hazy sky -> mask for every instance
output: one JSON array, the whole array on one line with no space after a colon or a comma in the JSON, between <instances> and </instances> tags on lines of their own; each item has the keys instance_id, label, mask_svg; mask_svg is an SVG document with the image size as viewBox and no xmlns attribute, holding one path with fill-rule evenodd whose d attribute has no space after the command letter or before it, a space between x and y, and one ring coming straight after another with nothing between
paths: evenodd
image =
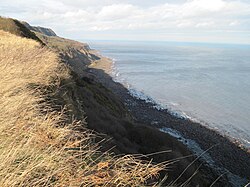
<instances>
[{"instance_id":1,"label":"hazy sky","mask_svg":"<svg viewBox=\"0 0 250 187\"><path fill-rule=\"evenodd\" d=\"M145 40L207 42L232 43L246 43L250 44L250 0L37 0L0 0L0 15L27 21L33 25L38 25L52 28L60 36L78 39L104 39L127 40Z\"/></svg>"}]
</instances>

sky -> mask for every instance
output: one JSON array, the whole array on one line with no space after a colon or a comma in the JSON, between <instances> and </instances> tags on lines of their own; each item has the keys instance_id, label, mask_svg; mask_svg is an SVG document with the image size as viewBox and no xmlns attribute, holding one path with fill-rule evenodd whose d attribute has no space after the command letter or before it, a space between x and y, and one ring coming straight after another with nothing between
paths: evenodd
<instances>
[{"instance_id":1,"label":"sky","mask_svg":"<svg viewBox=\"0 0 250 187\"><path fill-rule=\"evenodd\" d=\"M231 43L237 43L250 44L250 0L38 0L0 0L0 16L10 17L25 21L35 26L42 26L51 28L59 35L68 38L86 40L131 40L154 41L171 41L194 42Z\"/></svg>"}]
</instances>

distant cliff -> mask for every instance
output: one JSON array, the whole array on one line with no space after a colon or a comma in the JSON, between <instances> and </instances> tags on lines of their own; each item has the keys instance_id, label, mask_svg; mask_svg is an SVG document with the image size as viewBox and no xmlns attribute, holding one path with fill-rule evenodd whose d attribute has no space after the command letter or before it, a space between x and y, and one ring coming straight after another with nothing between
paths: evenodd
<instances>
[{"instance_id":1,"label":"distant cliff","mask_svg":"<svg viewBox=\"0 0 250 187\"><path fill-rule=\"evenodd\" d=\"M57 36L55 32L51 29L50 28L46 28L38 26L32 26L28 24L29 23L23 21L22 23L21 21L22 24L26 26L26 27L32 31L36 32L41 33L47 36Z\"/></svg>"},{"instance_id":2,"label":"distant cliff","mask_svg":"<svg viewBox=\"0 0 250 187\"><path fill-rule=\"evenodd\" d=\"M88 65L94 60L98 60L99 58L94 54L89 52L91 51L91 50L88 44L84 43L82 43L68 39L62 38L63 37L58 37L54 31L52 29L38 26L32 26L26 22L22 21L21 23L27 28L31 31L35 33L36 36L48 47L55 52L59 54L62 60L72 68L75 73L82 75Z\"/></svg>"}]
</instances>

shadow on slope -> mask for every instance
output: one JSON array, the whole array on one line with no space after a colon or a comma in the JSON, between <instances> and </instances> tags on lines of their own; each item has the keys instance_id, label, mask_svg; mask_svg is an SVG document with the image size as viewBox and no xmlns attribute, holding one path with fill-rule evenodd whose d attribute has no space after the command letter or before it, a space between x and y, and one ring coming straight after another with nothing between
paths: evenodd
<instances>
[{"instance_id":1,"label":"shadow on slope","mask_svg":"<svg viewBox=\"0 0 250 187\"><path fill-rule=\"evenodd\" d=\"M135 122L132 116L119 98L112 92L101 84L92 72L93 71L97 71L108 79L112 79L101 70L97 70L89 69L84 75L80 76L73 72L73 84L65 83L60 92L55 98L57 98L56 102L65 102L63 103L55 103L52 105L62 105L68 108L76 118L80 119L84 116L86 116L87 126L88 128L100 133L100 139L111 139L111 140L102 144L102 150L105 151L112 149L112 152L117 155L124 154L138 154L151 155L141 158L148 160L152 160L157 163L176 160L166 168L168 175L167 183L168 183L176 179L196 157L188 150L186 146L169 135L161 132L155 128ZM203 186L208 186L219 176L207 167L203 167L192 179L189 186L194 186L198 185ZM195 172L201 163L199 162L191 165L177 182L182 183L189 179ZM214 186L230 186L228 182L224 179L220 179ZM163 152L158 154L152 154L157 152ZM163 177L167 172L163 172Z\"/></svg>"}]
</instances>

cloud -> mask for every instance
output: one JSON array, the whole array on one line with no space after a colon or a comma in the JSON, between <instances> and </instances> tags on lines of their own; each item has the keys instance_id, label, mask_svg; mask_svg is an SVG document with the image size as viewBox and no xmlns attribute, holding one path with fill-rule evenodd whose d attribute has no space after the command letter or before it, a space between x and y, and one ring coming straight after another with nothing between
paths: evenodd
<instances>
[{"instance_id":1,"label":"cloud","mask_svg":"<svg viewBox=\"0 0 250 187\"><path fill-rule=\"evenodd\" d=\"M194 15L198 13L215 12L221 11L226 7L227 3L225 1L221 0L208 0L210 1L204 0L194 0L186 3L181 7L184 12L188 15L193 13Z\"/></svg>"},{"instance_id":2,"label":"cloud","mask_svg":"<svg viewBox=\"0 0 250 187\"><path fill-rule=\"evenodd\" d=\"M108 32L113 33L118 31L122 33L132 31L150 33L159 32L163 33L170 32L182 33L189 32L203 32L204 30L213 32L223 30L246 31L250 31L250 2L239 0L197 0L161 1L163 0L150 1L134 0L136 1L126 0L122 1L114 0L105 0L101 1L97 0L77 0L73 1L65 0L42 0L38 1L32 0L21 1L17 0L0 0L0 11L3 15L13 17L30 22L31 24L49 26L62 33L68 35L83 35L80 33L101 32Z\"/></svg>"},{"instance_id":3,"label":"cloud","mask_svg":"<svg viewBox=\"0 0 250 187\"><path fill-rule=\"evenodd\" d=\"M201 22L196 24L195 27L198 28L205 28L210 27L215 24L214 23L213 21L208 21L210 22Z\"/></svg>"},{"instance_id":4,"label":"cloud","mask_svg":"<svg viewBox=\"0 0 250 187\"><path fill-rule=\"evenodd\" d=\"M115 5L104 6L98 14L98 18L101 20L110 20L115 21L113 20L128 18L135 14L137 14L138 8L130 4L113 4Z\"/></svg>"}]
</instances>

